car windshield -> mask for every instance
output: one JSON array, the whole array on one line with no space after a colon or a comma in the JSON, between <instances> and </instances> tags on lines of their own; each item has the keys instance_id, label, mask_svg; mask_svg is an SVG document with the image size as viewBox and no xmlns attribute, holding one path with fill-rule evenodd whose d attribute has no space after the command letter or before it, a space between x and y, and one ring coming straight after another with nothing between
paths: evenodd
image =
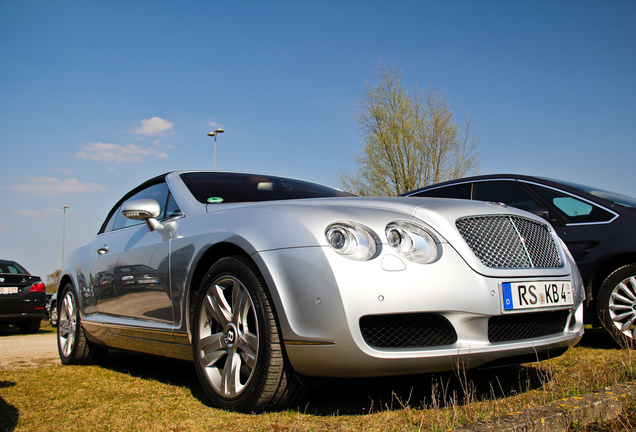
<instances>
[{"instance_id":1,"label":"car windshield","mask_svg":"<svg viewBox=\"0 0 636 432\"><path fill-rule=\"evenodd\" d=\"M9 261L0 261L0 274L11 274L30 275L25 269L15 262Z\"/></svg>"},{"instance_id":2,"label":"car windshield","mask_svg":"<svg viewBox=\"0 0 636 432\"><path fill-rule=\"evenodd\" d=\"M593 187L569 182L560 180L548 179L570 187L575 188L588 193L592 195L612 202L615 204L625 207L629 207L636 208L636 198L635 198L617 193L608 191Z\"/></svg>"},{"instance_id":3,"label":"car windshield","mask_svg":"<svg viewBox=\"0 0 636 432\"><path fill-rule=\"evenodd\" d=\"M310 182L285 178L250 174L219 172L193 172L181 174L181 178L198 201L208 204L267 201L293 199L332 197L350 197L351 195L337 189Z\"/></svg>"}]
</instances>

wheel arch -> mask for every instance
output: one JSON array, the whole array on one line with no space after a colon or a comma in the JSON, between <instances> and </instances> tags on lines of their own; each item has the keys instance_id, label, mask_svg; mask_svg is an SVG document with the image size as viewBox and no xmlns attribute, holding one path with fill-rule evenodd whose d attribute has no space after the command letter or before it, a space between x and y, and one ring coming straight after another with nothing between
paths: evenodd
<instances>
[{"instance_id":1,"label":"wheel arch","mask_svg":"<svg viewBox=\"0 0 636 432\"><path fill-rule=\"evenodd\" d=\"M66 274L65 273L60 280L57 290L57 299L61 299L62 293L67 284L69 284L74 288L76 287L75 286L70 275Z\"/></svg>"},{"instance_id":2,"label":"wheel arch","mask_svg":"<svg viewBox=\"0 0 636 432\"><path fill-rule=\"evenodd\" d=\"M610 274L621 267L630 264L636 264L636 252L629 252L613 256L607 259L595 268L586 288L588 298L590 304L595 303L600 287Z\"/></svg>"},{"instance_id":3,"label":"wheel arch","mask_svg":"<svg viewBox=\"0 0 636 432\"><path fill-rule=\"evenodd\" d=\"M254 262L249 253L239 246L233 243L225 242L212 245L204 252L203 252L194 266L194 270L192 271L190 281L187 287L186 297L187 313L187 331L189 339L192 341L192 326L193 310L201 283L205 275L212 265L219 260L225 257L236 255L241 256Z\"/></svg>"}]
</instances>

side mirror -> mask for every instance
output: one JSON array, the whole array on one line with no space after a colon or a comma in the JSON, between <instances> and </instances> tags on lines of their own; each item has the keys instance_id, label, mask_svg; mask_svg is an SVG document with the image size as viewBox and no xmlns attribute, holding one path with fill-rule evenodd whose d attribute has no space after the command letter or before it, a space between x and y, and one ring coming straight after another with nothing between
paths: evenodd
<instances>
[{"instance_id":1,"label":"side mirror","mask_svg":"<svg viewBox=\"0 0 636 432\"><path fill-rule=\"evenodd\" d=\"M144 220L149 230L152 231L163 227L163 225L155 219L161 215L161 208L158 202L152 199L140 199L125 203L122 207L121 213L125 217L132 220Z\"/></svg>"}]
</instances>

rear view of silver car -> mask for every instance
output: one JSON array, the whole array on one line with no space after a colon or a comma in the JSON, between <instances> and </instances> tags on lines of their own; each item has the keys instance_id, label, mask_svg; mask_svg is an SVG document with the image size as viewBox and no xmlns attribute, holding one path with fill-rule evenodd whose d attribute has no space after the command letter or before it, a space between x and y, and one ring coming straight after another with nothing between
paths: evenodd
<instances>
[{"instance_id":1,"label":"rear view of silver car","mask_svg":"<svg viewBox=\"0 0 636 432\"><path fill-rule=\"evenodd\" d=\"M174 172L154 178L129 192L113 207L94 241L68 255L58 291L59 307L58 346L63 364L94 363L111 347L192 360L205 393L216 407L251 412L279 409L296 401L309 377L366 377L421 373L520 363L561 355L583 335L582 304L584 293L579 273L569 253L548 223L532 214L504 206L468 201L400 198L355 198L335 189L299 180L255 174L216 172Z\"/></svg>"}]
</instances>

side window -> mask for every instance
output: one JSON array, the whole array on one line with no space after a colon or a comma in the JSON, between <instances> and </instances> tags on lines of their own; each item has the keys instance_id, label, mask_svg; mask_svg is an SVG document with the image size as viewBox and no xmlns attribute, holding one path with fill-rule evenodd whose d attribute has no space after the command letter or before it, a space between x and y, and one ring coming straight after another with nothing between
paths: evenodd
<instances>
[{"instance_id":1,"label":"side window","mask_svg":"<svg viewBox=\"0 0 636 432\"><path fill-rule=\"evenodd\" d=\"M536 185L530 185L540 196L550 203L552 203L556 209L562 213L570 223L589 223L608 222L614 218L614 214L600 207L577 198L565 193L552 189Z\"/></svg>"},{"instance_id":2,"label":"side window","mask_svg":"<svg viewBox=\"0 0 636 432\"><path fill-rule=\"evenodd\" d=\"M413 197L430 197L447 198L470 199L470 184L466 183L462 183L464 184L459 184L447 186L419 192L415 194L408 196Z\"/></svg>"},{"instance_id":3,"label":"side window","mask_svg":"<svg viewBox=\"0 0 636 432\"><path fill-rule=\"evenodd\" d=\"M553 199L553 204L569 217L584 216L590 215L593 210L593 206L585 202L579 200L572 197L557 197Z\"/></svg>"},{"instance_id":4,"label":"side window","mask_svg":"<svg viewBox=\"0 0 636 432\"><path fill-rule=\"evenodd\" d=\"M135 200L142 199L154 199L160 204L162 211L158 219L163 219L165 214L167 200L168 200L169 191L166 183L160 183L149 187L139 192L128 199L124 203ZM145 223L142 221L128 219L121 214L121 209L118 208L114 215L115 218L112 230L115 230Z\"/></svg>"},{"instance_id":5,"label":"side window","mask_svg":"<svg viewBox=\"0 0 636 432\"><path fill-rule=\"evenodd\" d=\"M487 181L485 182L475 182L473 185L473 199L476 200L491 202L501 202L513 207L528 211L536 209L546 208L537 201L520 185L515 181Z\"/></svg>"},{"instance_id":6,"label":"side window","mask_svg":"<svg viewBox=\"0 0 636 432\"><path fill-rule=\"evenodd\" d=\"M116 211L111 215L106 227L103 232L109 232L113 230L114 224L118 214L120 213L121 207L118 207Z\"/></svg>"}]
</instances>

